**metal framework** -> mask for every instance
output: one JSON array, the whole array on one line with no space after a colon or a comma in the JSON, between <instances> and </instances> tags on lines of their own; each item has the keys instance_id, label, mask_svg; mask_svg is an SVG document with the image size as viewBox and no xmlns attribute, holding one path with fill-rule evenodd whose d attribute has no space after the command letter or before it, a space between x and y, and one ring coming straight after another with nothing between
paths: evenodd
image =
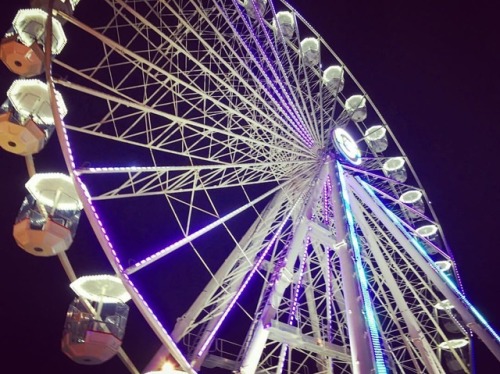
<instances>
[{"instance_id":1,"label":"metal framework","mask_svg":"<svg viewBox=\"0 0 500 374\"><path fill-rule=\"evenodd\" d=\"M367 95L335 53L297 12L285 1L245 0L103 0L96 19L85 21L60 13L74 36L89 52L84 60L68 52L66 59L52 61L55 74L47 76L69 100L80 103L81 111L70 116L66 124L56 121L59 140L92 226L115 272L122 278L135 303L163 345L145 370L158 369L170 355L185 372L197 372L203 367L217 367L242 373L471 373L469 342L471 329L500 360L499 338L462 294L458 274L436 218L414 171L388 126ZM345 129L353 138L361 153L354 164L331 136L338 129ZM169 299L169 289L180 273L186 281L184 298L175 301L173 315L157 308ZM381 152L368 143L366 129L375 122L385 130L389 146ZM404 158L409 178L402 180L383 172L385 162L395 156ZM341 84L331 88L322 61L339 67ZM417 190L423 197L419 205L402 201L401 194ZM360 94L367 106L351 109L346 103L350 94ZM417 230L427 224L437 227L437 234L430 239ZM302 43L307 36L316 39L318 48L307 49ZM359 109L368 113L367 119L353 119Z\"/></svg>"}]
</instances>

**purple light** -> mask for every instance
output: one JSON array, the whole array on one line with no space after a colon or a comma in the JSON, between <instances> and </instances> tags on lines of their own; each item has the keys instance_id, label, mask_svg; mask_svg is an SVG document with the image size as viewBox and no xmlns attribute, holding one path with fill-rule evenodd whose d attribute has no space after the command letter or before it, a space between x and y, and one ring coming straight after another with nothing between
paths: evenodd
<instances>
[{"instance_id":1,"label":"purple light","mask_svg":"<svg viewBox=\"0 0 500 374\"><path fill-rule=\"evenodd\" d=\"M313 148L314 142L311 136L307 130L297 117L295 112L290 108L285 99L283 99L280 93L275 89L274 90L277 96L281 99L279 104L274 98L272 94L268 91L266 87L262 87L262 88L275 104L281 108L285 115L290 120L290 124L295 133L299 135L304 142L309 148ZM260 44L258 41L257 37L245 17L242 13L237 3L235 2L236 8L240 14L241 18L253 36L254 41L255 41L260 52L264 57L269 67L273 66L267 57ZM266 77L266 81L271 83L272 81L266 73L266 71L260 62L258 62L254 55L250 51L252 50L244 40L240 37L240 42L244 45L253 61L257 66L262 75ZM239 34L232 24L230 26L235 34L239 35ZM280 79L274 74L276 81L280 82ZM293 118L290 118L290 111ZM286 90L282 88L286 95ZM271 84L274 89L275 86Z\"/></svg>"},{"instance_id":2,"label":"purple light","mask_svg":"<svg viewBox=\"0 0 500 374\"><path fill-rule=\"evenodd\" d=\"M236 303L253 276L257 271L261 264L276 240L281 233L293 209L291 209L287 217L285 218L275 234L270 241L260 256L258 260L254 265L252 269L226 308L211 332L197 354L198 357L201 357L213 339L215 335L225 319Z\"/></svg>"},{"instance_id":3,"label":"purple light","mask_svg":"<svg viewBox=\"0 0 500 374\"><path fill-rule=\"evenodd\" d=\"M328 341L331 341L332 335L332 328L331 323L332 325L331 314L332 316L331 303L332 293L333 291L331 285L330 254L331 248L327 247L326 247L325 251L326 259L327 259L326 264L326 277L327 281L326 284L327 304L326 302L327 310L328 324L327 328L328 334Z\"/></svg>"},{"instance_id":4,"label":"purple light","mask_svg":"<svg viewBox=\"0 0 500 374\"><path fill-rule=\"evenodd\" d=\"M309 235L306 240L306 243L304 248L304 252L300 262L300 269L299 278L296 287L291 310L289 316L288 324L292 326L295 319L296 310L297 308L299 295L302 283L302 281L306 265L306 260L308 253L308 248L310 244L311 240Z\"/></svg>"},{"instance_id":5,"label":"purple light","mask_svg":"<svg viewBox=\"0 0 500 374\"><path fill-rule=\"evenodd\" d=\"M325 224L329 225L330 221L330 217L329 212L330 203L329 199L331 195L331 191L332 189L330 177L328 176L326 179L324 186L323 193L323 218L325 222Z\"/></svg>"},{"instance_id":6,"label":"purple light","mask_svg":"<svg viewBox=\"0 0 500 374\"><path fill-rule=\"evenodd\" d=\"M284 94L287 101L293 104L293 100L291 99L280 78L273 69L274 65L269 60L260 43L255 34L244 17L242 17L247 27L251 32L258 47L261 53L264 57L267 63L271 70L276 81ZM306 137L307 141L310 141L307 146L311 147L315 144L309 132L305 127L299 119L297 126L299 126L298 131L301 132L301 135ZM261 14L257 10L256 14L263 31L270 46L274 44L269 35L265 23L265 21ZM294 106L291 110L292 110L295 116L300 118ZM287 102L284 102L285 107L290 110ZM255 0L250 0L254 3L255 8ZM279 64L279 58L278 61Z\"/></svg>"},{"instance_id":7,"label":"purple light","mask_svg":"<svg viewBox=\"0 0 500 374\"><path fill-rule=\"evenodd\" d=\"M156 316L149 307L129 277L122 271L124 270L109 238L106 234L97 212L91 201L91 196L86 186L78 175L74 172L75 166L72 155L71 147L65 125L57 111L53 111L58 137L61 144L66 144L66 147L61 147L67 165L75 181L75 186L80 193L84 197L82 200L85 210L89 216L89 220L104 251L116 273L122 281L137 306L143 313L145 318L150 321L152 316L156 322L156 326L151 325L152 329L157 332L159 338L166 341L171 350L173 355L182 367L188 370L192 373L195 373L191 366L180 351L166 330ZM53 83L48 73L48 80L51 84L52 91L51 95L53 99ZM98 227L93 223L98 222ZM94 220L90 219L93 214ZM149 315L145 314L149 310Z\"/></svg>"}]
</instances>

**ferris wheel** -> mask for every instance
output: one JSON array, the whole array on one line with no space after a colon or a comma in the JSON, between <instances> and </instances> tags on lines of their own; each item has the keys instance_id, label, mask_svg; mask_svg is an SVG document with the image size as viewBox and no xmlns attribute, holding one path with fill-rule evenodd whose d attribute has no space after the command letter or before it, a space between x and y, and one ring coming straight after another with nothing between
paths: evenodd
<instances>
[{"instance_id":1,"label":"ferris wheel","mask_svg":"<svg viewBox=\"0 0 500 374\"><path fill-rule=\"evenodd\" d=\"M390 128L370 98L325 40L286 1L112 0L99 2L99 10L88 20L71 15L78 2L54 1L54 16L43 0L33 4L45 8L19 12L3 44L4 62L23 78L14 81L2 110L1 146L7 150L28 157L42 150L55 128L71 176L37 175L28 161L32 176L14 231L17 242L33 255L60 255L80 299L71 305L62 346L74 360L87 365L108 359L117 352L131 372L138 371L120 347L129 296L162 345L143 372L159 371L166 361L181 372L296 373L471 373L471 334L477 335L500 361L500 338L463 294L456 265L422 185ZM66 251L70 246L82 207L116 277L76 281ZM71 333L83 326L115 338L104 341L109 357L88 347L91 339L71 342ZM119 299L105 322L107 297ZM65 30L72 34L67 43L78 43L86 48L66 48ZM85 303L96 302L96 310Z\"/></svg>"}]
</instances>

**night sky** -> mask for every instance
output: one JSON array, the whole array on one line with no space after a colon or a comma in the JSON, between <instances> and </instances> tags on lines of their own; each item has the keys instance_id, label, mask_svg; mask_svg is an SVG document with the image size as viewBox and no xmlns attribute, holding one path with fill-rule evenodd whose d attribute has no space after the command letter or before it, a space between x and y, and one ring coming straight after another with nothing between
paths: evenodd
<instances>
[{"instance_id":1,"label":"night sky","mask_svg":"<svg viewBox=\"0 0 500 374\"><path fill-rule=\"evenodd\" d=\"M500 183L498 163L496 159L500 134L498 112L500 108L500 41L497 14L491 2L484 5L449 0L410 2L387 1L363 2L328 0L296 0L290 2L324 38L345 63L370 96L390 126L413 165L433 205L455 257L466 293L470 301L480 310L496 329L500 332L500 282L499 271L500 249L496 235L499 231ZM4 257L0 275L2 294L0 313L2 324L2 371L14 370L18 373L126 373L125 369L117 358L100 367L81 367L70 361L60 351L60 339L66 310L73 297L66 278L57 258L34 258L17 247L11 235L12 225L23 198L27 176L24 159L0 150L0 170L4 173L0 185L0 247ZM124 343L124 348L132 353L139 367L147 362L156 345L136 310L132 307L130 324ZM108 268L86 220L82 218L75 242L70 250L77 261L86 250L101 270ZM62 170L63 162L55 136L44 150L34 158L41 171ZM477 374L500 372L500 365L480 342L476 344ZM24 0L1 6L0 31L6 31L18 7L28 3ZM4 66L0 66L0 88L4 93L15 77ZM92 7L82 0L75 14L83 19L91 14ZM77 48L69 36L68 48ZM78 111L78 105L69 103L71 110ZM139 339L152 339L144 343L138 344Z\"/></svg>"}]
</instances>

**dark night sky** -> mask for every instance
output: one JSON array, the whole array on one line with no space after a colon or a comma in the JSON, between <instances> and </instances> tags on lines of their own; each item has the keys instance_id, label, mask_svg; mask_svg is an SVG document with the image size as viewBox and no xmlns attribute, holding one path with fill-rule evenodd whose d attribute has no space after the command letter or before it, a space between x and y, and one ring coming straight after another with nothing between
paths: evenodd
<instances>
[{"instance_id":1,"label":"dark night sky","mask_svg":"<svg viewBox=\"0 0 500 374\"><path fill-rule=\"evenodd\" d=\"M500 133L497 113L500 107L500 65L498 21L492 4L482 5L449 0L412 2L382 1L293 0L292 4L329 43L369 94L389 124L412 163L432 202L457 261L465 290L469 298L498 331L500 327L500 281L498 276L500 249L495 238L499 225L497 217L500 210L498 166L496 154ZM1 151L0 168L4 175L1 182L0 241L4 259L1 273L2 295L0 314L3 326L2 337L3 371L15 369L19 373L124 373L125 369L116 358L101 367L78 367L59 351L61 331L66 310L73 297L57 258L34 258L17 248L11 236L12 224L23 197L27 175L22 158ZM150 353L147 349L156 343L146 343L143 352L137 342L146 327L132 309L132 322L124 342L126 349L134 353L141 365L145 363ZM86 219L82 220L72 252L91 251L94 262L104 261L90 232ZM53 167L60 169L63 165L55 137L35 159L40 168L48 172ZM500 365L479 342L476 357L478 374L500 372ZM6 31L19 2L10 2L2 7L0 30ZM3 65L0 70L0 86L4 93L14 77ZM89 6L82 0L76 15L82 18L90 15ZM74 48L70 35L67 48Z\"/></svg>"}]
</instances>

